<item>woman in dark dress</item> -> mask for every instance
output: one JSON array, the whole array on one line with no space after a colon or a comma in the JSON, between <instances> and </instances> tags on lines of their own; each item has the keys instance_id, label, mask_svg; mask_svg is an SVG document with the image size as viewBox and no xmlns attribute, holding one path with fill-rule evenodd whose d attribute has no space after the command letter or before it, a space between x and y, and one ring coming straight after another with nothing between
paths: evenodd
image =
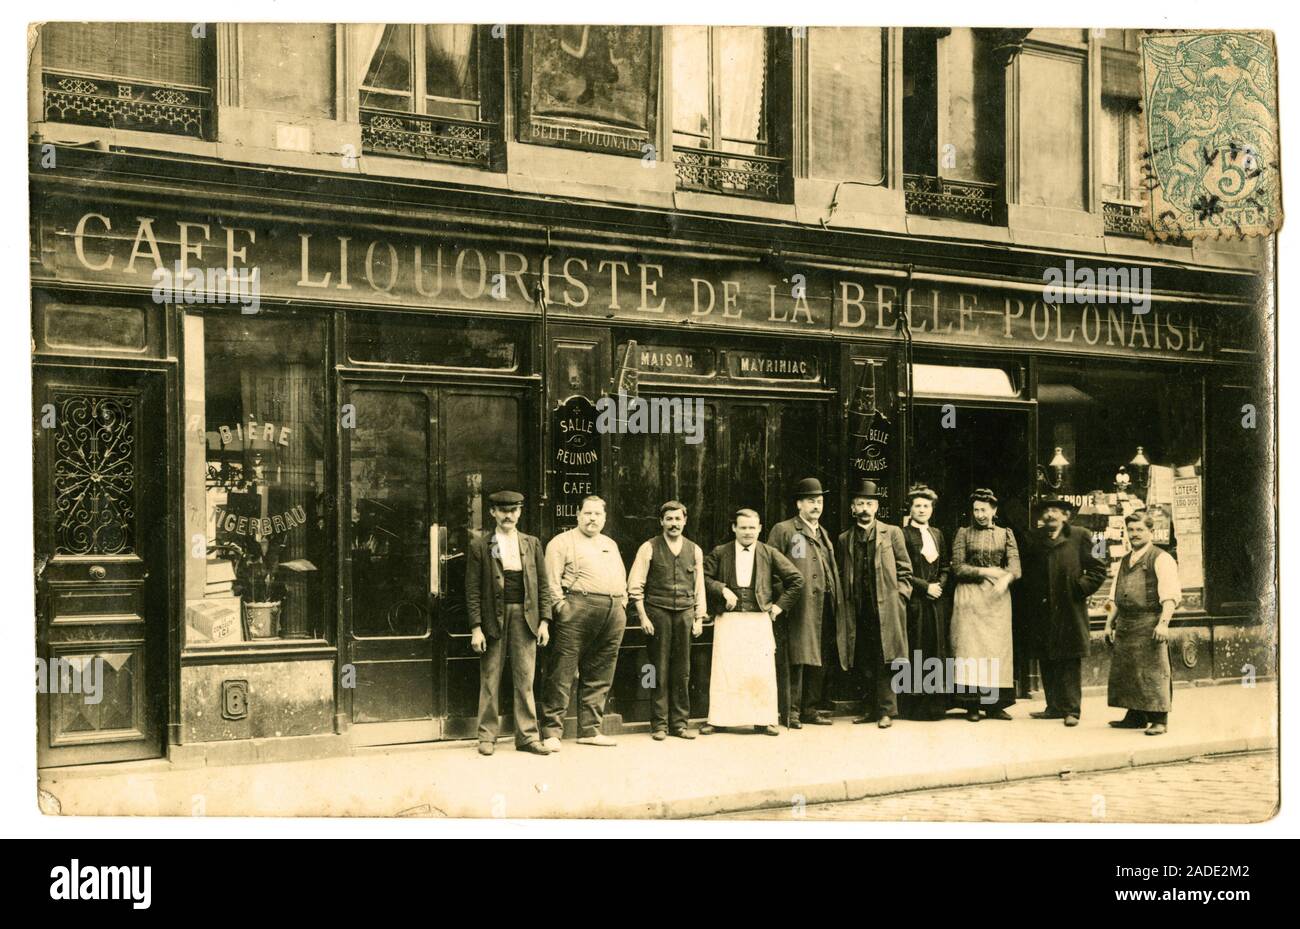
<instances>
[{"instance_id":1,"label":"woman in dark dress","mask_svg":"<svg viewBox=\"0 0 1300 929\"><path fill-rule=\"evenodd\" d=\"M948 608L945 596L949 585L950 551L942 532L930 525L937 494L926 485L916 485L908 492L909 522L903 529L908 554L913 566L911 581L912 592L907 607L907 629L911 660L915 665L911 670L912 690L918 682L925 685L920 693L905 693L898 695L901 718L916 720L937 720L943 718L950 700L945 661L949 655L948 638Z\"/></svg>"}]
</instances>

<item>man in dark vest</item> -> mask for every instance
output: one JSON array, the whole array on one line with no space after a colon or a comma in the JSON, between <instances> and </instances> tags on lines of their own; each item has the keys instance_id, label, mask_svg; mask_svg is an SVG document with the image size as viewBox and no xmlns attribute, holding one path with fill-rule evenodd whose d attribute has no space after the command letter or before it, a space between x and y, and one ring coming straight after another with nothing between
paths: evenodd
<instances>
[{"instance_id":1,"label":"man in dark vest","mask_svg":"<svg viewBox=\"0 0 1300 929\"><path fill-rule=\"evenodd\" d=\"M1094 555L1092 533L1068 524L1075 507L1067 499L1047 498L1039 503L1042 525L1028 533L1025 550L1023 581L1025 603L1032 626L1035 649L1038 656L1046 700L1046 710L1030 713L1031 717L1041 719L1061 719L1067 727L1078 726L1081 709L1081 659L1089 654L1090 638L1087 600L1107 578L1106 566Z\"/></svg>"},{"instance_id":2,"label":"man in dark vest","mask_svg":"<svg viewBox=\"0 0 1300 929\"><path fill-rule=\"evenodd\" d=\"M547 583L543 549L538 539L517 530L524 497L516 491L500 491L489 496L495 530L472 538L467 551L465 588L472 649L481 656L478 737L478 752L492 756L499 728L498 695L504 660L509 655L513 681L514 733L516 749L542 755L550 754L540 740L533 687L537 645L548 645L552 597Z\"/></svg>"},{"instance_id":3,"label":"man in dark vest","mask_svg":"<svg viewBox=\"0 0 1300 929\"><path fill-rule=\"evenodd\" d=\"M628 594L640 620L641 629L650 638L649 648L654 670L652 737L659 742L671 735L685 739L695 739L695 733L688 728L690 713L689 679L691 639L701 634L707 611L702 549L683 535L688 513L685 504L672 499L659 508L662 533L640 545L629 574Z\"/></svg>"},{"instance_id":4,"label":"man in dark vest","mask_svg":"<svg viewBox=\"0 0 1300 929\"><path fill-rule=\"evenodd\" d=\"M848 658L837 654L837 625L844 621L839 614L839 572L831 537L820 523L823 507L824 492L818 478L805 478L794 487L793 496L798 511L796 516L775 525L766 540L798 567L804 579L801 598L793 609L779 618L775 626L780 707L788 729L801 729L803 724L831 725L827 687L828 671L838 659L848 668Z\"/></svg>"}]
</instances>

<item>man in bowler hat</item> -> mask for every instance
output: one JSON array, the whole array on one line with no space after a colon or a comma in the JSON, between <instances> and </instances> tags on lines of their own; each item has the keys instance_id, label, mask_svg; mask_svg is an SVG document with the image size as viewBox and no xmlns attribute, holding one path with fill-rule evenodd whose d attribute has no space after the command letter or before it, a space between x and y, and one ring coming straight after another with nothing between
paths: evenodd
<instances>
[{"instance_id":1,"label":"man in bowler hat","mask_svg":"<svg viewBox=\"0 0 1300 929\"><path fill-rule=\"evenodd\" d=\"M518 530L524 496L508 489L489 495L490 508L496 530L473 537L467 551L465 588L472 649L481 656L478 726L478 752L492 756L499 728L498 699L503 664L508 654L512 670L515 749L541 755L550 754L540 740L533 686L537 645L548 645L552 595L547 584L543 549L539 540Z\"/></svg>"},{"instance_id":2,"label":"man in bowler hat","mask_svg":"<svg viewBox=\"0 0 1300 929\"><path fill-rule=\"evenodd\" d=\"M879 728L889 728L897 712L897 695L893 687L893 678L909 662L906 605L911 595L912 566L902 529L876 519L882 496L875 482L865 479L854 491L850 502L855 524L838 537L844 615L853 621L844 624L845 636L840 645L842 654L850 655L865 686L864 713L854 723L877 722Z\"/></svg>"},{"instance_id":3,"label":"man in bowler hat","mask_svg":"<svg viewBox=\"0 0 1300 929\"><path fill-rule=\"evenodd\" d=\"M1078 725L1081 709L1081 662L1089 654L1090 638L1087 600L1107 578L1106 565L1094 554L1092 534L1087 530L1069 525L1075 506L1066 499L1050 497L1039 502L1042 526L1029 532L1024 560L1023 584L1047 703L1045 710L1030 713L1031 717L1041 719L1061 719L1068 728Z\"/></svg>"},{"instance_id":4,"label":"man in bowler hat","mask_svg":"<svg viewBox=\"0 0 1300 929\"><path fill-rule=\"evenodd\" d=\"M805 478L797 483L791 492L798 512L794 517L776 524L769 533L767 543L779 551L798 567L804 580L801 597L794 607L778 619L776 626L778 681L781 710L788 728L800 729L804 723L815 725L831 725L827 696L827 670L838 659L846 670L850 664L847 655L839 655L837 645L838 627L844 620L839 614L839 571L831 538L820 522L824 506L824 491L818 478Z\"/></svg>"}]
</instances>

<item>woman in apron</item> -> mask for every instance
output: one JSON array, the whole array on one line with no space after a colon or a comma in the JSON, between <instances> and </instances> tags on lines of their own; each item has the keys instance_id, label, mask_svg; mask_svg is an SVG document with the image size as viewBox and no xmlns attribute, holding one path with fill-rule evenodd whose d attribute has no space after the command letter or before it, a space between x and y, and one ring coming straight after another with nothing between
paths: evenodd
<instances>
[{"instance_id":1,"label":"woman in apron","mask_svg":"<svg viewBox=\"0 0 1300 929\"><path fill-rule=\"evenodd\" d=\"M1021 574L1019 555L1013 532L994 523L999 499L989 489L977 489L971 496L971 525L959 528L953 541L951 576L955 583L951 630L954 687L960 703L967 707L966 720L978 723L982 705L988 719L1011 720L1006 708L1015 702L1012 636L1012 604L1009 587Z\"/></svg>"},{"instance_id":2,"label":"woman in apron","mask_svg":"<svg viewBox=\"0 0 1300 929\"><path fill-rule=\"evenodd\" d=\"M1165 734L1172 700L1172 676L1167 644L1169 623L1182 595L1176 562L1170 555L1153 544L1153 518L1143 510L1126 517L1126 529L1131 552L1120 561L1107 608L1105 638L1113 647L1108 683L1108 705L1127 709L1124 719L1108 723L1113 728L1147 729L1145 734L1155 736Z\"/></svg>"}]
</instances>

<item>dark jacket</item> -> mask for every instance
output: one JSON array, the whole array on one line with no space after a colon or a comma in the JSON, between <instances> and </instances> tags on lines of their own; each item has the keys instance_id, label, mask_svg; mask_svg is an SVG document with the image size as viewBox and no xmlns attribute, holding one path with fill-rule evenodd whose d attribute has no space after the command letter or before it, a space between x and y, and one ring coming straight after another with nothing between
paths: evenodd
<instances>
[{"instance_id":1,"label":"dark jacket","mask_svg":"<svg viewBox=\"0 0 1300 929\"><path fill-rule=\"evenodd\" d=\"M795 607L799 600L804 581L799 569L777 550L756 540L753 583L755 596L761 609L767 611L774 601L781 609L783 615ZM704 558L705 583L710 615L716 616L726 611L722 590L724 586L736 592L738 585L736 574L734 539L715 548Z\"/></svg>"},{"instance_id":2,"label":"dark jacket","mask_svg":"<svg viewBox=\"0 0 1300 929\"><path fill-rule=\"evenodd\" d=\"M800 571L804 579L800 600L788 614L789 657L790 663L817 666L833 661L832 656L821 656L821 625L829 618L823 616L825 599L829 592L836 607L840 600L838 568L832 539L824 528L819 526L819 534L828 570L823 574L815 548L819 543L803 520L797 517L775 524L769 534L768 544L785 555ZM845 621L836 608L834 619L838 628Z\"/></svg>"},{"instance_id":3,"label":"dark jacket","mask_svg":"<svg viewBox=\"0 0 1300 929\"><path fill-rule=\"evenodd\" d=\"M1033 646L1038 657L1051 660L1087 656L1089 652L1089 623L1087 600L1107 578L1106 565L1094 556L1092 534L1086 530L1066 525L1056 539L1052 539L1046 529L1035 529L1028 534L1023 570L1024 603Z\"/></svg>"},{"instance_id":4,"label":"dark jacket","mask_svg":"<svg viewBox=\"0 0 1300 929\"><path fill-rule=\"evenodd\" d=\"M499 558L493 553L492 544L495 528L471 540L467 551L465 588L467 610L470 627L482 626L484 634L491 638L499 638L504 625L504 575ZM537 538L519 531L518 536L525 591L524 614L530 629L537 634L541 617L550 617L552 610L551 595L548 583L539 583L546 575L543 547Z\"/></svg>"},{"instance_id":5,"label":"dark jacket","mask_svg":"<svg viewBox=\"0 0 1300 929\"><path fill-rule=\"evenodd\" d=\"M876 521L875 525L874 568L876 584L876 603L879 614L883 657L886 664L898 660L909 661L906 619L906 605L912 594L911 580L912 567L901 528ZM841 667L845 670L852 668L855 654L858 610L856 573L858 560L857 526L839 535L838 539L842 605L840 611L847 621L837 628Z\"/></svg>"}]
</instances>

